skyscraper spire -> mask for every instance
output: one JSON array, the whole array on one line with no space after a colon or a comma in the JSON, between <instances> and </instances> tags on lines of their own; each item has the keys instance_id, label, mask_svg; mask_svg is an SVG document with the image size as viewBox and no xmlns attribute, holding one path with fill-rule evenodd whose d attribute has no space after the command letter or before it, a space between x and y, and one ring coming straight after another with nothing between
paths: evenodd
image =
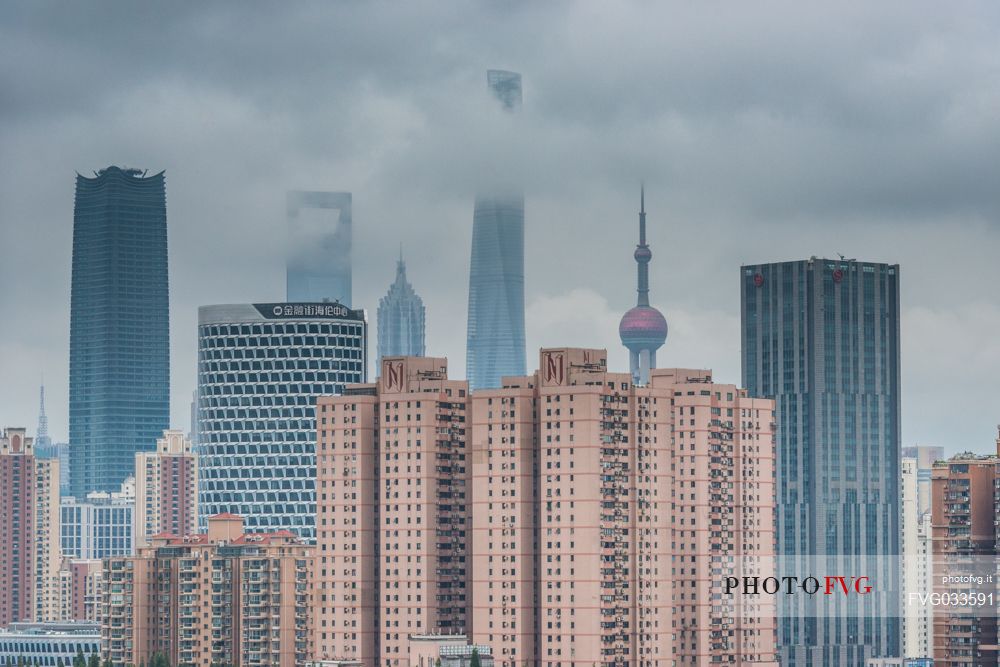
<instances>
[{"instance_id":1,"label":"skyscraper spire","mask_svg":"<svg viewBox=\"0 0 1000 667\"><path fill-rule=\"evenodd\" d=\"M377 313L378 349L377 368L381 369L381 358L389 356L423 356L425 352L425 309L422 301L406 278L406 269L401 246L397 266L395 282L390 287L386 295L380 299Z\"/></svg>"},{"instance_id":2,"label":"skyscraper spire","mask_svg":"<svg viewBox=\"0 0 1000 667\"><path fill-rule=\"evenodd\" d=\"M619 331L622 342L630 351L630 366L634 383L641 385L648 383L650 369L655 367L655 352L666 340L668 329L666 321L661 312L649 305L649 291L648 265L653 255L646 241L646 215L644 201L644 183L640 189L639 242L634 252L634 258L637 264L637 305L624 315L619 326Z\"/></svg>"},{"instance_id":3,"label":"skyscraper spire","mask_svg":"<svg viewBox=\"0 0 1000 667\"><path fill-rule=\"evenodd\" d=\"M48 422L45 410L45 394L44 379L40 387L40 409L36 437L38 441L49 438L48 429Z\"/></svg>"}]
</instances>

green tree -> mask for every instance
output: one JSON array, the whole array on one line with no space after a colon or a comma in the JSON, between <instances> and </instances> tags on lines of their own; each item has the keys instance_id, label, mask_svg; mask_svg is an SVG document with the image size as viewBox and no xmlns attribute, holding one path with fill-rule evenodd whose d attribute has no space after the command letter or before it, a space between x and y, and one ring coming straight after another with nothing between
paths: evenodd
<instances>
[{"instance_id":1,"label":"green tree","mask_svg":"<svg viewBox=\"0 0 1000 667\"><path fill-rule=\"evenodd\" d=\"M81 647L78 651L77 655L74 657L72 667L87 667L87 662Z\"/></svg>"},{"instance_id":2,"label":"green tree","mask_svg":"<svg viewBox=\"0 0 1000 667\"><path fill-rule=\"evenodd\" d=\"M87 662L87 667L101 667L100 659L98 653L94 653L90 655L90 656Z\"/></svg>"},{"instance_id":3,"label":"green tree","mask_svg":"<svg viewBox=\"0 0 1000 667\"><path fill-rule=\"evenodd\" d=\"M103 662L102 667L115 667L109 657L108 659L107 659Z\"/></svg>"},{"instance_id":4,"label":"green tree","mask_svg":"<svg viewBox=\"0 0 1000 667\"><path fill-rule=\"evenodd\" d=\"M477 647L473 647L471 655L470 663L470 667L482 667L481 661Z\"/></svg>"}]
</instances>

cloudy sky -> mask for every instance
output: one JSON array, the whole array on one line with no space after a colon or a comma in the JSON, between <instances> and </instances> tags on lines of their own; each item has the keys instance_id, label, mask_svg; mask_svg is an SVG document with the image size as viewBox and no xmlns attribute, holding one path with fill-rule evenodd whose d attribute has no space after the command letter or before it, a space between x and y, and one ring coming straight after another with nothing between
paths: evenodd
<instances>
[{"instance_id":1,"label":"cloudy sky","mask_svg":"<svg viewBox=\"0 0 1000 667\"><path fill-rule=\"evenodd\" d=\"M634 246L639 179L646 179L652 249L652 297L672 326L660 364L712 367L721 380L739 382L739 264L836 255L902 264L903 444L940 444L950 451L990 451L1000 413L1000 10L996 3L864 2L659 3L591 2L387 3L3 3L0 7L0 313L0 425L35 425L39 378L45 376L53 436L66 438L70 269L74 175L116 164L166 171L170 252L173 422L186 429L195 375L196 308L201 304L280 300L284 293L284 197L287 189L345 190L354 193L355 305L373 308L393 278L398 243L403 244L411 279L428 307L428 353L450 357L453 375L464 375L465 314L473 195L481 185L514 176L526 183L526 265L529 368L540 345L608 346L613 367L626 367L615 326L634 298ZM501 118L485 91L486 68L512 69L524 74L524 110L516 120Z\"/></svg>"}]
</instances>

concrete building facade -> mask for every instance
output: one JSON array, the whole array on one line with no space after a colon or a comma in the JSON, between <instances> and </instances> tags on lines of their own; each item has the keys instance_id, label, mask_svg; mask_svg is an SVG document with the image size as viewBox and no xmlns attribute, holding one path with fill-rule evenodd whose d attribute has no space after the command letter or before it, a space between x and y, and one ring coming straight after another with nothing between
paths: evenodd
<instances>
[{"instance_id":1,"label":"concrete building facade","mask_svg":"<svg viewBox=\"0 0 1000 667\"><path fill-rule=\"evenodd\" d=\"M349 386L342 396L320 398L317 404L317 459L318 483L314 645L317 661L358 661L365 665L410 667L409 636L427 634L463 634L469 626L469 544L471 539L468 447L470 399L466 381L448 380L446 360L437 358L383 357L378 383Z\"/></svg>"},{"instance_id":2,"label":"concrete building facade","mask_svg":"<svg viewBox=\"0 0 1000 667\"><path fill-rule=\"evenodd\" d=\"M998 438L996 456L978 456L971 453L964 453L934 464L932 476L932 526L935 593L975 590L993 595L992 607L1000 598L1000 588L997 584L1000 560L1000 440ZM994 667L1000 659L1000 640L996 608L955 610L944 604L933 608L933 656L936 667ZM994 580L992 586L952 585L944 582L945 578L991 575Z\"/></svg>"},{"instance_id":3,"label":"concrete building facade","mask_svg":"<svg viewBox=\"0 0 1000 667\"><path fill-rule=\"evenodd\" d=\"M207 518L208 532L184 537L163 534L152 537L149 545L130 558L111 558L104 561L103 617L101 623L102 659L110 659L114 665L139 665L157 652L165 653L171 665L254 667L297 667L308 660L310 633L309 576L311 549L289 531L264 534L244 534L242 518L227 513Z\"/></svg>"},{"instance_id":4,"label":"concrete building facade","mask_svg":"<svg viewBox=\"0 0 1000 667\"><path fill-rule=\"evenodd\" d=\"M86 658L100 653L100 637L98 625L91 623L59 622L47 623L15 623L6 628L0 630L0 665L12 667L19 665L36 665L47 667L69 666L81 651Z\"/></svg>"},{"instance_id":5,"label":"concrete building facade","mask_svg":"<svg viewBox=\"0 0 1000 667\"><path fill-rule=\"evenodd\" d=\"M101 617L102 591L102 560L63 559L59 572L59 621L99 622Z\"/></svg>"},{"instance_id":6,"label":"concrete building facade","mask_svg":"<svg viewBox=\"0 0 1000 667\"><path fill-rule=\"evenodd\" d=\"M63 557L88 560L97 560L113 556L131 555L134 550L133 536L135 500L135 479L130 476L121 485L118 492L90 492L84 500L71 497L61 498L60 511L60 544Z\"/></svg>"},{"instance_id":7,"label":"concrete building facade","mask_svg":"<svg viewBox=\"0 0 1000 667\"><path fill-rule=\"evenodd\" d=\"M709 370L652 369L646 386L635 385L632 374L607 371L605 350L543 349L538 370L533 376L507 379L503 388L473 394L472 458L473 520L473 642L490 645L497 666L547 665L775 664L775 619L745 617L723 609L716 600L722 577L742 555L772 557L774 541L773 494L774 441L772 400L753 399L732 385L713 384Z\"/></svg>"},{"instance_id":8,"label":"concrete building facade","mask_svg":"<svg viewBox=\"0 0 1000 667\"><path fill-rule=\"evenodd\" d=\"M0 545L0 624L0 628L14 622L31 622L50 619L56 613L54 591L59 558L58 534L59 530L59 464L57 459L40 459L35 456L33 439L27 437L25 428L7 428L0 436Z\"/></svg>"},{"instance_id":9,"label":"concrete building facade","mask_svg":"<svg viewBox=\"0 0 1000 667\"><path fill-rule=\"evenodd\" d=\"M135 469L136 497L133 537L136 548L147 546L149 536L165 532L178 535L195 534L198 529L198 516L197 512L198 490L197 456L192 449L192 444L180 430L167 430L158 441L155 452L137 452Z\"/></svg>"}]
</instances>

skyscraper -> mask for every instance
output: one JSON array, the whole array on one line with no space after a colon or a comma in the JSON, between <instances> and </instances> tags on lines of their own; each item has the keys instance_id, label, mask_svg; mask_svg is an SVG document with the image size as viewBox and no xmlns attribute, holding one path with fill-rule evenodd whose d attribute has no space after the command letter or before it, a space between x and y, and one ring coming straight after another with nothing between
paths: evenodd
<instances>
[{"instance_id":1,"label":"skyscraper","mask_svg":"<svg viewBox=\"0 0 1000 667\"><path fill-rule=\"evenodd\" d=\"M630 370L634 384L643 385L648 382L651 368L656 367L656 352L665 342L668 331L667 322L660 311L650 306L649 295L648 265L652 257L652 253L646 241L646 215L644 205L644 188L641 188L639 222L639 242L633 255L637 263L637 305L624 314L619 326L619 332L622 343L630 352Z\"/></svg>"},{"instance_id":2,"label":"skyscraper","mask_svg":"<svg viewBox=\"0 0 1000 667\"><path fill-rule=\"evenodd\" d=\"M844 617L820 617L801 596L785 596L795 607L781 610L779 624L782 665L859 665L869 658L900 655L900 627L898 555L900 551L900 412L899 265L813 258L809 260L745 266L741 268L743 382L752 396L775 398L779 432L777 461L778 553L784 556L823 556L825 566L859 572L883 582L883 594L859 600L856 612Z\"/></svg>"},{"instance_id":3,"label":"skyscraper","mask_svg":"<svg viewBox=\"0 0 1000 667\"><path fill-rule=\"evenodd\" d=\"M468 303L466 375L472 389L499 387L503 376L519 376L525 373L524 286L524 193L507 191L477 195L475 203ZM506 111L513 112L521 107L521 76L516 73L490 69L487 73L488 87Z\"/></svg>"},{"instance_id":4,"label":"skyscraper","mask_svg":"<svg viewBox=\"0 0 1000 667\"><path fill-rule=\"evenodd\" d=\"M378 339L378 365L382 358L390 356L425 356L425 311L422 299L416 294L406 277L405 265L401 253L397 265L395 282L391 285L386 295L380 300L377 315Z\"/></svg>"},{"instance_id":5,"label":"skyscraper","mask_svg":"<svg viewBox=\"0 0 1000 667\"><path fill-rule=\"evenodd\" d=\"M507 379L504 388L474 392L472 402L471 449L473 642L491 645L498 667L581 665L775 665L774 618L736 614L722 596L721 583L745 556L771 558L774 540L773 401L751 398L734 385L715 383L709 370L656 368L643 386L634 384L630 373L608 371L606 350L554 348L541 350L538 371L531 376Z\"/></svg>"},{"instance_id":6,"label":"skyscraper","mask_svg":"<svg viewBox=\"0 0 1000 667\"><path fill-rule=\"evenodd\" d=\"M317 405L319 501L317 505L318 550L321 557L313 600L316 607L314 644L317 660L353 659L364 665L416 665L407 659L409 634L460 634L469 626L470 599L468 589L470 530L469 396L466 381L448 380L446 359L385 357L378 382L348 387L343 396L322 397Z\"/></svg>"},{"instance_id":7,"label":"skyscraper","mask_svg":"<svg viewBox=\"0 0 1000 667\"><path fill-rule=\"evenodd\" d=\"M286 271L287 302L338 302L350 308L352 299L352 195L346 192L302 191L289 191L287 195L288 240Z\"/></svg>"},{"instance_id":8,"label":"skyscraper","mask_svg":"<svg viewBox=\"0 0 1000 667\"><path fill-rule=\"evenodd\" d=\"M287 528L310 542L315 536L316 423L315 408L317 397L342 393L345 385L365 381L368 343L366 313L333 303L273 303L202 306L199 310L198 355L199 514L203 529L208 516L228 512L242 515L252 532L271 532Z\"/></svg>"},{"instance_id":9,"label":"skyscraper","mask_svg":"<svg viewBox=\"0 0 1000 667\"><path fill-rule=\"evenodd\" d=\"M169 333L166 204L163 172L147 177L143 171L109 166L90 178L77 175L74 220L72 272L70 349L70 441L71 483L74 494L81 498L93 490L114 490L133 472L135 452L154 449L156 439L169 425Z\"/></svg>"}]
</instances>

